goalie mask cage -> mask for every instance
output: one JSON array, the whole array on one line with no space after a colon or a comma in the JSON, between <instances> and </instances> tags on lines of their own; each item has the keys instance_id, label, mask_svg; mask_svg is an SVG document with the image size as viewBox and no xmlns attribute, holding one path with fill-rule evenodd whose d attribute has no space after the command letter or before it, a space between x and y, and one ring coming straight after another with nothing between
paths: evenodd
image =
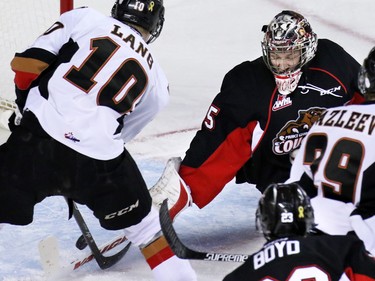
<instances>
[{"instance_id":1,"label":"goalie mask cage","mask_svg":"<svg viewBox=\"0 0 375 281\"><path fill-rule=\"evenodd\" d=\"M16 52L21 52L26 48L41 34L51 26L58 17L60 12L64 12L73 8L73 0L22 0L12 1L0 0L0 24L1 44L0 66L1 70L0 79L0 95L1 101L0 108L11 106L6 101L15 101L14 84L14 74L11 70L10 63Z\"/></svg>"}]
</instances>

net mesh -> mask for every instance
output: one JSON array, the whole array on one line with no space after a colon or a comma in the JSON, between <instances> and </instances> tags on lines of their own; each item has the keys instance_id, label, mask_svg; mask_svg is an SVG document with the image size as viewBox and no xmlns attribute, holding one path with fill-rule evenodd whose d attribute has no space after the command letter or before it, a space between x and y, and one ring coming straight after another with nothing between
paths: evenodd
<instances>
[{"instance_id":1,"label":"net mesh","mask_svg":"<svg viewBox=\"0 0 375 281\"><path fill-rule=\"evenodd\" d=\"M22 0L12 1L0 0L0 25L1 37L0 44L1 48L0 63L0 107L3 109L10 109L14 106L8 101L14 101L15 97L13 80L14 75L10 67L10 63L16 52L21 52L30 44L54 22L59 15L60 4L60 0L36 0L38 1Z\"/></svg>"}]
</instances>

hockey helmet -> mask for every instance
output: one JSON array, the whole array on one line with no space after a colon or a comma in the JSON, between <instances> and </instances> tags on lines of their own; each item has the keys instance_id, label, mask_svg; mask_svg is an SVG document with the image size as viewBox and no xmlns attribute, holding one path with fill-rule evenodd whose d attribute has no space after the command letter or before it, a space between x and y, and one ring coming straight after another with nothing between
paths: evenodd
<instances>
[{"instance_id":1,"label":"hockey helmet","mask_svg":"<svg viewBox=\"0 0 375 281\"><path fill-rule=\"evenodd\" d=\"M276 75L286 75L285 70L281 70L271 62L270 57L272 53L283 53L287 51L298 51L300 58L297 64L292 68L287 70L290 74L301 68L314 57L317 49L317 36L313 31L307 19L297 12L285 10L275 16L268 26L263 26L262 31L266 33L261 43L262 45L263 58L268 68Z\"/></svg>"},{"instance_id":2,"label":"hockey helmet","mask_svg":"<svg viewBox=\"0 0 375 281\"><path fill-rule=\"evenodd\" d=\"M308 196L302 188L296 183L289 184L272 184L267 187L259 201L258 207L256 213L257 230L261 230L264 236L267 240L271 240L284 237L297 236L304 236L314 227L314 213Z\"/></svg>"},{"instance_id":3,"label":"hockey helmet","mask_svg":"<svg viewBox=\"0 0 375 281\"><path fill-rule=\"evenodd\" d=\"M150 37L147 43L153 42L160 34L162 30L164 22L164 15L165 9L163 5L163 0L117 0L114 5L111 12L112 17L120 21L125 23L129 23L140 26L150 33Z\"/></svg>"},{"instance_id":4,"label":"hockey helmet","mask_svg":"<svg viewBox=\"0 0 375 281\"><path fill-rule=\"evenodd\" d=\"M358 86L362 94L366 95L370 94L374 95L375 93L375 46L370 52L366 59L364 60L363 64L360 69L358 77Z\"/></svg>"}]
</instances>

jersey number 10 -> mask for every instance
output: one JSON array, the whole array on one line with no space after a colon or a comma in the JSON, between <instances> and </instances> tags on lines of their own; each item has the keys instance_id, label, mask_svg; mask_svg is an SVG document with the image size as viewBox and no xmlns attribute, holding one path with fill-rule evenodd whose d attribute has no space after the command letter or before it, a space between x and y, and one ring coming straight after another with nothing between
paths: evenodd
<instances>
[{"instance_id":1,"label":"jersey number 10","mask_svg":"<svg viewBox=\"0 0 375 281\"><path fill-rule=\"evenodd\" d=\"M109 107L121 114L125 114L133 109L136 102L143 93L147 85L148 79L147 75L142 67L137 60L130 58L123 61L121 65L116 70L103 85L99 90L97 96L97 104ZM79 67L73 66L64 76L65 79L88 94L97 83L94 79L120 47L116 42L109 38L93 38L90 47L92 51L89 55Z\"/></svg>"}]
</instances>

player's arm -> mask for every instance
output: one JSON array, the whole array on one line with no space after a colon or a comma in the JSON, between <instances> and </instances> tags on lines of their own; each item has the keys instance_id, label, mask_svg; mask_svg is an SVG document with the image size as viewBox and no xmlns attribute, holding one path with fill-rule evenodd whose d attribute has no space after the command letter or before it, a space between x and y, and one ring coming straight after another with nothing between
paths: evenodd
<instances>
[{"instance_id":1,"label":"player's arm","mask_svg":"<svg viewBox=\"0 0 375 281\"><path fill-rule=\"evenodd\" d=\"M226 75L223 81L220 93L217 95L208 109L201 128L197 133L193 139L180 166L179 174L190 188L193 200L198 207L203 208L217 196L228 182L232 180L244 164L248 161L252 154L251 144L254 130L258 124L256 117L251 115L253 110L250 108L251 100L251 93L248 85L244 86L243 77L243 68L235 69ZM254 100L254 107L257 103Z\"/></svg>"},{"instance_id":2,"label":"player's arm","mask_svg":"<svg viewBox=\"0 0 375 281\"><path fill-rule=\"evenodd\" d=\"M247 161L251 156L252 152L251 147L251 140L252 132L256 125L256 122L250 122L246 128L239 127L230 132L219 144L215 143L216 138L214 132L207 132L205 128L198 132L192 142L180 167L179 173L182 178L191 189L193 200L198 207L202 208L214 199L222 190L227 183L233 179L238 171ZM208 150L212 153L207 154ZM214 151L210 149L214 147Z\"/></svg>"},{"instance_id":3,"label":"player's arm","mask_svg":"<svg viewBox=\"0 0 375 281\"><path fill-rule=\"evenodd\" d=\"M11 62L11 69L15 72L15 76L14 81L17 88L21 90L25 90L29 89L33 81L35 81L46 68L55 60L56 56L48 51L40 48L35 48L33 47L21 53L16 53L15 56Z\"/></svg>"},{"instance_id":4,"label":"player's arm","mask_svg":"<svg viewBox=\"0 0 375 281\"><path fill-rule=\"evenodd\" d=\"M209 157L209 158L196 168L192 167L187 164L181 165L181 159L177 158L170 158L162 175L158 181L150 190L151 196L155 205L160 206L164 199L169 198L168 207L173 218L185 208L195 203L198 207L202 208L214 199L221 191L228 182L233 179L239 169L241 168L251 155L250 141L251 129L247 128L242 129L241 128L229 135ZM197 135L193 141L197 141Z\"/></svg>"},{"instance_id":5,"label":"player's arm","mask_svg":"<svg viewBox=\"0 0 375 281\"><path fill-rule=\"evenodd\" d=\"M63 14L53 25L40 36L24 51L16 53L11 62L11 67L15 74L14 82L15 82L17 98L17 103L22 110L29 89L37 84L38 79L45 70L51 65L56 62L56 60L61 48L69 42L73 45L73 43L70 39L70 34L71 30L77 23L74 14L78 12L75 10ZM73 55L78 48L78 46L71 46L71 54ZM71 58L66 57L65 60L69 60Z\"/></svg>"},{"instance_id":6,"label":"player's arm","mask_svg":"<svg viewBox=\"0 0 375 281\"><path fill-rule=\"evenodd\" d=\"M253 116L249 116L248 104L258 104L249 102L249 91L245 91L241 88L242 76L239 80L238 70L233 76L230 71L224 79L221 91L215 98L210 106L202 123L202 126L193 139L178 170L178 176L184 184L191 192L192 200L198 207L202 208L214 199L220 192L228 182L234 178L238 171L250 158L252 153L251 146L253 132L258 122L249 120ZM180 189L180 185L177 180L174 188L177 193ZM240 71L243 76L244 71Z\"/></svg>"}]
</instances>

